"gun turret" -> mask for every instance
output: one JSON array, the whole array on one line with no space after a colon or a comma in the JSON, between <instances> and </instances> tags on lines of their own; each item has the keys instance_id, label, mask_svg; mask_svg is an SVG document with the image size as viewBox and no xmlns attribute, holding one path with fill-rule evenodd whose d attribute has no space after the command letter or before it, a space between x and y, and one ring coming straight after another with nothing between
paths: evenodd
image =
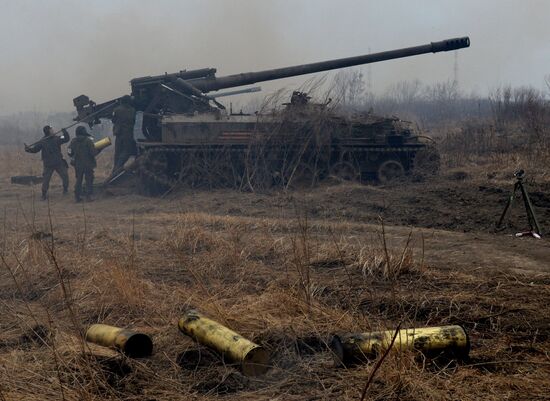
<instances>
[{"instance_id":1,"label":"gun turret","mask_svg":"<svg viewBox=\"0 0 550 401\"><path fill-rule=\"evenodd\" d=\"M136 78L131 80L133 103L137 110L144 112L143 127L144 135L149 139L158 139L158 115L170 113L189 113L209 111L214 107L209 104L213 102L219 109L224 107L215 101L215 96L207 96L208 92L237 87L262 82L355 66L430 53L449 51L469 47L470 41L468 37L462 37L433 42L428 44L353 57L337 59L255 72L242 73L220 77L215 77L216 69L208 68L161 75ZM78 115L75 120L80 121L102 108L107 110L96 117L98 118L107 117L117 103L117 98L101 104L97 104L84 95L72 99L77 109Z\"/></svg>"}]
</instances>

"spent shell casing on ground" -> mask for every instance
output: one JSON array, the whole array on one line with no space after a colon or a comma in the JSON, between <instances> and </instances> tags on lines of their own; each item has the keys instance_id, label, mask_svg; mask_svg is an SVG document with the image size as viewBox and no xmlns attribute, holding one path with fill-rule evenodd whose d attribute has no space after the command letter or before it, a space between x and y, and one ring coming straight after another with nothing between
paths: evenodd
<instances>
[{"instance_id":1,"label":"spent shell casing on ground","mask_svg":"<svg viewBox=\"0 0 550 401\"><path fill-rule=\"evenodd\" d=\"M467 357L470 349L469 337L463 327L455 325L436 327L399 329L392 348L398 351L415 350L429 357L433 357L441 355L462 359ZM394 330L338 335L333 336L330 345L335 361L339 365L364 360L373 359L388 349L395 334Z\"/></svg>"},{"instance_id":2,"label":"spent shell casing on ground","mask_svg":"<svg viewBox=\"0 0 550 401\"><path fill-rule=\"evenodd\" d=\"M265 373L269 368L269 355L267 351L260 346L252 342L226 327L215 321L205 317L196 311L192 310L185 313L178 323L179 330L189 336L199 343L208 347L214 350L232 362L239 363L244 374L248 376L256 376Z\"/></svg>"},{"instance_id":3,"label":"spent shell casing on ground","mask_svg":"<svg viewBox=\"0 0 550 401\"><path fill-rule=\"evenodd\" d=\"M125 329L103 324L94 324L89 327L85 337L86 341L99 345L115 349L123 353L129 357L136 358L140 358L150 356L153 350L153 344L151 338L145 334Z\"/></svg>"}]
</instances>

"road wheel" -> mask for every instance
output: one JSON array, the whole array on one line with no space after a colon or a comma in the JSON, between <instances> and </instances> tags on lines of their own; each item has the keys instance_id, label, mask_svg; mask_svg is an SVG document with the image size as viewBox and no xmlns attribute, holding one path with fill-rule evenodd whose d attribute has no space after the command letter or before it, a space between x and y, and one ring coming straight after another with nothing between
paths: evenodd
<instances>
[{"instance_id":1,"label":"road wheel","mask_svg":"<svg viewBox=\"0 0 550 401\"><path fill-rule=\"evenodd\" d=\"M438 173L440 168L440 157L439 153L435 147L431 146L427 146L426 148L420 150L416 153L414 157L413 168L414 174L417 174L421 176L425 176L434 175Z\"/></svg>"},{"instance_id":2,"label":"road wheel","mask_svg":"<svg viewBox=\"0 0 550 401\"><path fill-rule=\"evenodd\" d=\"M287 189L291 189L308 188L314 186L317 180L317 176L314 168L306 163L299 163L286 185Z\"/></svg>"},{"instance_id":3,"label":"road wheel","mask_svg":"<svg viewBox=\"0 0 550 401\"><path fill-rule=\"evenodd\" d=\"M359 174L357 169L351 163L342 161L334 164L330 169L329 174L330 176L335 178L341 181L354 181L359 178Z\"/></svg>"},{"instance_id":4,"label":"road wheel","mask_svg":"<svg viewBox=\"0 0 550 401\"><path fill-rule=\"evenodd\" d=\"M378 168L377 173L377 178L379 182L383 183L387 183L401 178L405 176L405 171L403 165L399 161L392 159L384 161Z\"/></svg>"}]
</instances>

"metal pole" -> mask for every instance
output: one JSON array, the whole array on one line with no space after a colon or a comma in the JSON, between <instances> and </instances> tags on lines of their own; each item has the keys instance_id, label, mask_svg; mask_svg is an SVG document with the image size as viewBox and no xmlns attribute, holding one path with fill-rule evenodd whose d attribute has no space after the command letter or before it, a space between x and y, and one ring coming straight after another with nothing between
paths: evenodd
<instances>
[{"instance_id":1,"label":"metal pole","mask_svg":"<svg viewBox=\"0 0 550 401\"><path fill-rule=\"evenodd\" d=\"M530 227L531 231L535 231L539 235L541 235L541 230L537 219L531 202L528 194L523 185L522 181L518 181L519 185L522 195Z\"/></svg>"},{"instance_id":2,"label":"metal pole","mask_svg":"<svg viewBox=\"0 0 550 401\"><path fill-rule=\"evenodd\" d=\"M506 214L512 204L515 197L516 192L518 185L517 181L512 192L508 199L505 207L496 226L496 228L500 228L502 224Z\"/></svg>"},{"instance_id":3,"label":"metal pole","mask_svg":"<svg viewBox=\"0 0 550 401\"><path fill-rule=\"evenodd\" d=\"M52 136L54 136L58 134L64 130L68 129L78 124L83 122L91 117L92 117L106 110L111 107L113 107L115 103L107 106L85 117L81 120L77 121L74 123L55 132ZM24 144L25 147L32 147L46 139L46 137L45 137L29 145Z\"/></svg>"}]
</instances>

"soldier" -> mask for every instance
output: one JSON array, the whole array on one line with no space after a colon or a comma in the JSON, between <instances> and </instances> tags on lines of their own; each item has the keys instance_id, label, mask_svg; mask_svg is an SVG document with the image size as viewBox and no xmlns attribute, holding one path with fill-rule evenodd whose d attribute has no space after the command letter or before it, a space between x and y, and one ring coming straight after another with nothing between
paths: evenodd
<instances>
[{"instance_id":1,"label":"soldier","mask_svg":"<svg viewBox=\"0 0 550 401\"><path fill-rule=\"evenodd\" d=\"M30 146L25 145L25 151L29 153L37 153L41 150L41 156L43 163L43 171L42 194L41 199L46 201L51 177L54 171L61 177L63 185L63 194L67 193L69 184L68 171L68 164L64 159L61 152L61 145L68 142L71 138L65 129L62 130L63 134L60 138L56 136L51 126L47 125L43 127L44 138L35 144Z\"/></svg>"},{"instance_id":2,"label":"soldier","mask_svg":"<svg viewBox=\"0 0 550 401\"><path fill-rule=\"evenodd\" d=\"M86 182L85 188L86 200L90 201L93 190L94 170L96 166L96 161L95 157L97 153L89 134L84 126L78 126L76 129L76 136L71 142L69 146L69 153L72 159L71 164L74 166L76 179L75 188L75 202L81 202L82 186L84 178Z\"/></svg>"},{"instance_id":3,"label":"soldier","mask_svg":"<svg viewBox=\"0 0 550 401\"><path fill-rule=\"evenodd\" d=\"M131 97L127 95L121 98L120 103L113 111L112 119L113 125L113 135L116 137L115 142L115 148L114 165L112 174L114 175L117 171L121 169L129 158L136 155L136 143L134 139L133 132L136 115L136 110L131 104Z\"/></svg>"}]
</instances>

